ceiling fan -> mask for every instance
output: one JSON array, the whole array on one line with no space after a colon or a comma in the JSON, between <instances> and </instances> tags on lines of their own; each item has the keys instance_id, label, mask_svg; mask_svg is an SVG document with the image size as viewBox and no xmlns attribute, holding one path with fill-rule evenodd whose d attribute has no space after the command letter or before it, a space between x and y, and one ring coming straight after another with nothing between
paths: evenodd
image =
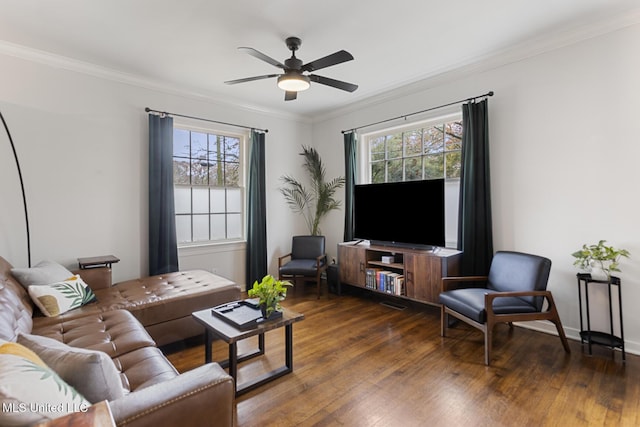
<instances>
[{"instance_id":1,"label":"ceiling fan","mask_svg":"<svg viewBox=\"0 0 640 427\"><path fill-rule=\"evenodd\" d=\"M305 64L295 56L295 51L298 50L301 44L301 40L296 37L290 37L285 40L287 47L291 50L292 54L290 58L285 60L284 64L250 47L239 47L238 49L285 71L283 74L270 74L228 81L224 82L230 85L240 83L277 77L277 83L279 88L285 90L285 102L297 99L297 92L305 90L310 87L310 82L318 83L350 92L355 91L358 87L357 85L313 74L303 74L306 72L312 72L317 70L349 61L354 59L352 55L343 49L339 51L324 57Z\"/></svg>"}]
</instances>

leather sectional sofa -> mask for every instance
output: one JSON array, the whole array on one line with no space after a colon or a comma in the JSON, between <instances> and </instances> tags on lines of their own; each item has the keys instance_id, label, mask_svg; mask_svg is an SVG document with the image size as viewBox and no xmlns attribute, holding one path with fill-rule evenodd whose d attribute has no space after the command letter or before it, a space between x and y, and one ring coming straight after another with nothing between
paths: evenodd
<instances>
[{"instance_id":1,"label":"leather sectional sofa","mask_svg":"<svg viewBox=\"0 0 640 427\"><path fill-rule=\"evenodd\" d=\"M112 285L110 271L105 268L79 271L82 278L94 291L98 300L55 317L46 317L39 313L26 290L11 273L11 265L0 257L0 340L11 343L20 343L31 338L52 339L72 348L94 350L107 354L115 366L123 389L118 391L119 399L107 399L117 425L138 426L181 426L233 425L234 380L216 363L207 364L180 375L156 346L201 333L198 325L192 324L191 312L240 298L240 287L228 280L204 271L188 271L127 281Z\"/></svg>"},{"instance_id":2,"label":"leather sectional sofa","mask_svg":"<svg viewBox=\"0 0 640 427\"><path fill-rule=\"evenodd\" d=\"M191 270L135 279L111 284L111 268L102 267L98 268L72 271L79 274L92 289L96 296L97 303L89 304L64 314L58 317L67 320L92 314L120 309L128 310L139 320L154 340L157 346L161 346L205 333L202 327L192 317L190 313L240 299L241 291L240 286L228 279L203 270ZM53 319L57 322L61 319Z\"/></svg>"}]
</instances>

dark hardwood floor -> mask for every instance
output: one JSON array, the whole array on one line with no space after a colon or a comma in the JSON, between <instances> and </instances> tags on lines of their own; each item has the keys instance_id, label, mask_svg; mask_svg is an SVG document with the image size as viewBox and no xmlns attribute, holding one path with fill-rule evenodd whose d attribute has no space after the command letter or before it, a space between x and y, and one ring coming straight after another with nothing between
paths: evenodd
<instances>
[{"instance_id":1,"label":"dark hardwood floor","mask_svg":"<svg viewBox=\"0 0 640 427\"><path fill-rule=\"evenodd\" d=\"M447 338L440 338L439 309L427 306L414 306L401 310L382 305L374 294L351 292L340 297L325 292L318 301L313 286L291 290L284 306L305 314L305 320L294 324L294 372L236 399L236 426L240 426L460 426L640 426L640 357L628 354L626 364L622 363L620 353L596 346L592 357L578 341L569 341L573 353L566 355L558 337L518 327L511 329L505 324L495 328L492 366L484 366L482 333L462 323L449 330ZM284 331L280 329L266 333L266 355L240 364L240 381L284 364ZM203 364L204 350L201 342L166 349L169 358L179 371L183 372ZM226 358L227 345L217 340L213 345L214 360ZM256 346L257 340L248 339L239 348Z\"/></svg>"}]
</instances>

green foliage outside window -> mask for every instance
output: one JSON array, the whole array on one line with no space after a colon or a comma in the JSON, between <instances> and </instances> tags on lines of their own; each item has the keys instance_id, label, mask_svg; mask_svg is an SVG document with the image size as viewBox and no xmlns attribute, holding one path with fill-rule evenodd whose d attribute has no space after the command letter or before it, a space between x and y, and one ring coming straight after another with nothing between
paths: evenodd
<instances>
[{"instance_id":1,"label":"green foliage outside window","mask_svg":"<svg viewBox=\"0 0 640 427\"><path fill-rule=\"evenodd\" d=\"M451 179L460 177L461 163L462 133L462 121L452 121L433 126L379 136L369 140L370 169L371 183L396 182L401 181L444 178Z\"/></svg>"},{"instance_id":2,"label":"green foliage outside window","mask_svg":"<svg viewBox=\"0 0 640 427\"><path fill-rule=\"evenodd\" d=\"M193 130L174 128L173 149L173 171L176 214L176 228L179 243L232 240L242 238L243 213L242 212L241 137L237 136L202 132Z\"/></svg>"}]
</instances>

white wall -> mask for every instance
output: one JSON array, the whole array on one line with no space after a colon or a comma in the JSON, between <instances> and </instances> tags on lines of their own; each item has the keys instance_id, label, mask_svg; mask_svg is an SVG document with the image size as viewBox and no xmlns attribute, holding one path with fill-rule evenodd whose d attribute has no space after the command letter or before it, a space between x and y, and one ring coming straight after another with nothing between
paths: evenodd
<instances>
[{"instance_id":1,"label":"white wall","mask_svg":"<svg viewBox=\"0 0 640 427\"><path fill-rule=\"evenodd\" d=\"M493 91L496 95L489 100L492 200L495 249L524 251L548 256L553 263L549 286L556 300L564 326L570 336L578 338L579 322L576 275L571 254L583 244L605 239L611 244L630 250L632 259L622 261L624 327L628 351L640 353L640 313L634 305L640 300L640 248L637 162L640 157L640 80L638 76L640 57L633 54L640 42L640 24L623 29L517 62L457 78L442 76L430 82L423 82L400 97L390 96L348 108L314 125L313 138L323 156L337 158L327 175L344 173L341 130L347 129ZM335 214L325 227L332 249L342 238L342 218ZM603 292L593 296L592 321L596 326L605 327ZM549 331L555 329L543 321L533 326Z\"/></svg>"},{"instance_id":2,"label":"white wall","mask_svg":"<svg viewBox=\"0 0 640 427\"><path fill-rule=\"evenodd\" d=\"M579 329L576 274L570 254L584 243L603 239L631 251L632 259L622 261L625 329L628 350L640 354L640 312L633 306L640 298L640 243L637 230L640 207L637 195L636 159L640 158L640 120L640 81L637 77L640 58L634 54L640 41L640 24L540 55L463 77L442 76L341 111L314 124L188 96L181 96L14 57L0 55L0 107L11 129L21 161L30 211L33 263L49 258L74 267L77 257L112 253L123 260L113 268L115 281L135 277L147 273L146 238L147 122L144 107L148 107L270 129L267 138L267 207L269 271L276 274L277 257L289 251L291 235L306 232L303 221L286 207L278 191L279 177L286 173L302 178L300 145L314 144L325 162L328 177L344 174L342 130L423 109L494 90L496 94L489 102L495 248L532 252L548 256L553 262L549 288L554 293L567 333L575 338ZM17 177L6 138L0 130L0 254L16 266L26 266L24 228ZM238 274L234 269L224 270L229 262L240 262L236 247L218 259L191 252L183 260L185 265ZM343 235L343 210L331 212L322 226L332 258ZM231 277L240 283L244 278Z\"/></svg>"},{"instance_id":3,"label":"white wall","mask_svg":"<svg viewBox=\"0 0 640 427\"><path fill-rule=\"evenodd\" d=\"M148 128L145 107L269 129L266 145L269 266L273 269L275 257L285 252L297 224L290 216L277 189L277 179L283 173L294 173L293 165L300 163L295 154L301 143L311 143L311 125L291 118L227 105L191 96L182 96L92 75L15 57L0 55L0 108L11 131L22 166L30 218L33 265L47 258L75 268L78 257L112 254L122 259L113 269L114 280L133 278L147 273L147 168ZM3 201L0 208L0 254L15 266L27 266L27 260L23 214L16 169L4 130L0 130L0 192ZM226 250L216 247L209 251L201 249L181 251L181 268L215 269L239 283L244 284L244 253L234 245Z\"/></svg>"}]
</instances>

